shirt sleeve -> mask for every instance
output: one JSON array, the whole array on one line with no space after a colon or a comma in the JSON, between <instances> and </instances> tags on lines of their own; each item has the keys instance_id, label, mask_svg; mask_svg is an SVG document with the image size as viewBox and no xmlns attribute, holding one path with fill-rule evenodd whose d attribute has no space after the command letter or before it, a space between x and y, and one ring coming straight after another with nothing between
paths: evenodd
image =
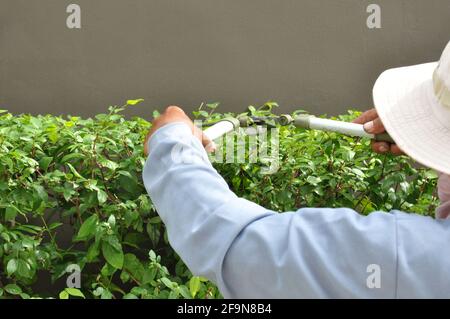
<instances>
[{"instance_id":1,"label":"shirt sleeve","mask_svg":"<svg viewBox=\"0 0 450 319\"><path fill-rule=\"evenodd\" d=\"M166 226L171 245L194 274L204 276L216 283L225 298L393 298L396 293L396 214L375 213L365 218L350 209L312 208L281 214L271 211L237 196L231 191L225 181L212 166L202 145L193 135L189 127L182 123L174 123L157 130L149 141L150 154L144 168L143 177L146 188L158 212Z\"/></svg>"},{"instance_id":2,"label":"shirt sleeve","mask_svg":"<svg viewBox=\"0 0 450 319\"><path fill-rule=\"evenodd\" d=\"M216 283L220 288L225 286L222 274L223 262L228 249L243 229L256 220L275 214L249 201L239 198L231 191L223 178L218 174L209 161L206 152L198 139L194 137L189 127L182 123L174 123L165 126L156 131L149 141L149 155L143 171L143 178L145 186L160 216L166 227L170 244L194 274L204 276Z\"/></svg>"}]
</instances>

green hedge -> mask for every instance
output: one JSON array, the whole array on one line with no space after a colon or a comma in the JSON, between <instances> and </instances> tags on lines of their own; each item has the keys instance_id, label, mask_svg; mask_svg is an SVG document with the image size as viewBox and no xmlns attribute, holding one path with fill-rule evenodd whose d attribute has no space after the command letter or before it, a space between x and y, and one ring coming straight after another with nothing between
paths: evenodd
<instances>
[{"instance_id":1,"label":"green hedge","mask_svg":"<svg viewBox=\"0 0 450 319\"><path fill-rule=\"evenodd\" d=\"M164 227L145 191L141 178L143 163L143 140L150 126L148 122L140 118L125 119L122 113L125 107L111 107L108 114L100 114L91 119L71 117L12 115L3 110L0 118L0 298L22 298L39 297L70 298L80 296L90 298L220 298L216 287L202 278L194 277L169 246ZM428 215L433 213L436 202L434 192L437 177L431 171L414 167L407 158L376 155L370 151L369 141L346 137L331 133L300 130L293 127L280 127L280 170L274 175L261 174L264 163L245 164L214 164L237 194L277 211L286 211L304 207L351 207L364 214L377 210L399 209ZM81 289L65 289L67 276L66 267L76 263L81 269ZM207 104L194 113L194 117L212 121L229 114L214 114L217 104ZM248 107L251 114L270 115L275 103L269 103L258 109ZM348 121L357 115L354 111L339 118ZM128 101L133 105L139 101Z\"/></svg>"}]
</instances>

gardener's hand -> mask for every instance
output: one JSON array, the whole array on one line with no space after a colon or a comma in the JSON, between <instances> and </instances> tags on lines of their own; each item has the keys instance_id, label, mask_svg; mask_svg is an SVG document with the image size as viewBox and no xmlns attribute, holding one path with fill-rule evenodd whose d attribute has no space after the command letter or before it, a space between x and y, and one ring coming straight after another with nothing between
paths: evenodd
<instances>
[{"instance_id":1,"label":"gardener's hand","mask_svg":"<svg viewBox=\"0 0 450 319\"><path fill-rule=\"evenodd\" d=\"M363 124L366 132L372 134L378 134L383 133L386 131L383 124L378 116L376 109L372 109L365 112L360 116L352 122L359 124ZM376 152L382 154L390 152L395 155L404 155L403 151L395 144L391 144L386 142L382 142L372 141L372 149Z\"/></svg>"},{"instance_id":2,"label":"gardener's hand","mask_svg":"<svg viewBox=\"0 0 450 319\"><path fill-rule=\"evenodd\" d=\"M162 114L153 121L151 129L147 135L144 144L144 153L147 157L149 152L148 147L148 141L153 134L160 128L168 124L178 122L186 123L191 129L193 134L200 140L207 151L212 151L214 145L211 140L208 139L199 128L194 125L194 124L181 108L174 106L169 106Z\"/></svg>"}]
</instances>

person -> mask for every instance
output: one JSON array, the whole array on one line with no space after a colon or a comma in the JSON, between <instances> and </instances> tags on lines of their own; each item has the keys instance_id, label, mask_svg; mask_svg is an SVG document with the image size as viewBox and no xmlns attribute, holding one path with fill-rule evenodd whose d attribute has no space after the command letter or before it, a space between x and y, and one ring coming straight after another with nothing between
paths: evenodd
<instances>
[{"instance_id":1,"label":"person","mask_svg":"<svg viewBox=\"0 0 450 319\"><path fill-rule=\"evenodd\" d=\"M363 123L366 130L371 133L388 132L396 143L392 145L385 143L373 143L373 149L378 152L405 153L420 163L439 172L439 194L442 204L438 210L436 219L398 211L372 213L368 216L362 216L348 208L303 208L295 212L277 213L237 196L208 161L204 147L210 142L179 107L170 107L155 121L145 143L145 149L149 154L143 173L145 186L160 216L167 228L170 243L195 276L203 276L216 283L224 298L450 298L450 249L450 220L445 219L450 213L450 42L446 47L439 63L431 63L388 70L381 75L374 86L374 109L363 114L356 122ZM177 145L196 159L189 162L178 161L170 154Z\"/></svg>"}]
</instances>

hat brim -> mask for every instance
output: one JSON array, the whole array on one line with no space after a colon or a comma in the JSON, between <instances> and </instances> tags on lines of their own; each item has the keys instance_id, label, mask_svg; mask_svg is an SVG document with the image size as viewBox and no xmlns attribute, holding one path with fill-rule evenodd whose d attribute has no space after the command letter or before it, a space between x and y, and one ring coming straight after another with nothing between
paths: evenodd
<instances>
[{"instance_id":1,"label":"hat brim","mask_svg":"<svg viewBox=\"0 0 450 319\"><path fill-rule=\"evenodd\" d=\"M433 74L439 63L428 63L420 65L393 69L384 72L376 82L373 92L374 101L377 112L387 131L402 150L413 159L426 166L446 174L450 174L450 111L440 105L434 93L433 82Z\"/></svg>"}]
</instances>

